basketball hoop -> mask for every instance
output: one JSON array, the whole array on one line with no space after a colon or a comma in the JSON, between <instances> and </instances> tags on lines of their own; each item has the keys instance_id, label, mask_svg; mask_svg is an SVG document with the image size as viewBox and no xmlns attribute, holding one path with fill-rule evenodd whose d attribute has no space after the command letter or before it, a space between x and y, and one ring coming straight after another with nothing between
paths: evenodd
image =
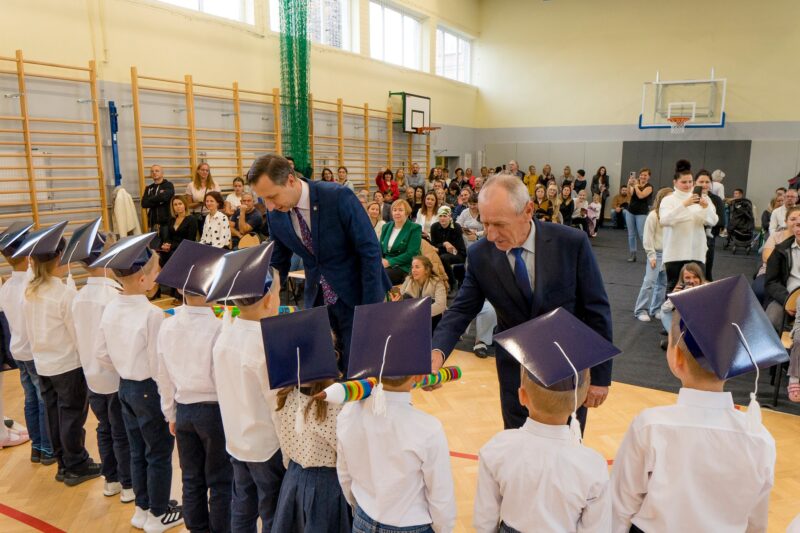
<instances>
[{"instance_id":1,"label":"basketball hoop","mask_svg":"<svg viewBox=\"0 0 800 533\"><path fill-rule=\"evenodd\" d=\"M680 134L684 133L686 125L691 119L693 117L687 116L672 116L666 118L670 123L671 134Z\"/></svg>"},{"instance_id":2,"label":"basketball hoop","mask_svg":"<svg viewBox=\"0 0 800 533\"><path fill-rule=\"evenodd\" d=\"M425 127L419 127L415 128L416 132L416 134L423 135L429 135L431 132L442 129L439 127L423 126Z\"/></svg>"}]
</instances>

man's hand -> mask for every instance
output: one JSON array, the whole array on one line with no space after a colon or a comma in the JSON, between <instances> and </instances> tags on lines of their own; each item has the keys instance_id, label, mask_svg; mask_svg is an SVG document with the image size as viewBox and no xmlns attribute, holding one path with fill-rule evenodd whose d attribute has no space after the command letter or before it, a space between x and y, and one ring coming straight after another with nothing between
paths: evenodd
<instances>
[{"instance_id":1,"label":"man's hand","mask_svg":"<svg viewBox=\"0 0 800 533\"><path fill-rule=\"evenodd\" d=\"M587 398L583 405L590 408L598 407L603 404L607 397L609 392L609 387L598 386L590 385L588 391Z\"/></svg>"},{"instance_id":2,"label":"man's hand","mask_svg":"<svg viewBox=\"0 0 800 533\"><path fill-rule=\"evenodd\" d=\"M431 355L431 373L437 373L444 363L444 356L442 352L438 350L432 350ZM431 391L439 388L443 385L440 383L429 387L424 387L423 390L427 391Z\"/></svg>"},{"instance_id":3,"label":"man's hand","mask_svg":"<svg viewBox=\"0 0 800 533\"><path fill-rule=\"evenodd\" d=\"M386 259L382 259L382 264L384 268L388 268L390 266L388 260Z\"/></svg>"},{"instance_id":4,"label":"man's hand","mask_svg":"<svg viewBox=\"0 0 800 533\"><path fill-rule=\"evenodd\" d=\"M176 436L176 423L174 422L169 422L169 431L170 433L173 437Z\"/></svg>"}]
</instances>

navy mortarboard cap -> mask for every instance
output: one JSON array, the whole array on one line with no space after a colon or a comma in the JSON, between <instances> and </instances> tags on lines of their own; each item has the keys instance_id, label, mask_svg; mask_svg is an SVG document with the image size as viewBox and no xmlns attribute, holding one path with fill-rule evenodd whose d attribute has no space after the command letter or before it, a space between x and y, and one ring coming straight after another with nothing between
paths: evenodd
<instances>
[{"instance_id":1,"label":"navy mortarboard cap","mask_svg":"<svg viewBox=\"0 0 800 533\"><path fill-rule=\"evenodd\" d=\"M787 352L744 276L735 276L671 294L669 298L681 316L680 329L687 347L700 365L714 373L720 379L726 380L754 370L758 367L765 368L787 361Z\"/></svg>"},{"instance_id":2,"label":"navy mortarboard cap","mask_svg":"<svg viewBox=\"0 0 800 533\"><path fill-rule=\"evenodd\" d=\"M409 299L396 302L387 302L356 306L354 316L348 371L348 379L359 379L371 377L399 377L429 374L431 370L431 299L428 297L420 299Z\"/></svg>"},{"instance_id":3,"label":"navy mortarboard cap","mask_svg":"<svg viewBox=\"0 0 800 533\"><path fill-rule=\"evenodd\" d=\"M151 232L145 234L126 237L116 243L104 253L90 264L88 268L108 268L113 270L117 275L122 277L132 275L141 270L149 261L153 254L148 246L151 240L156 236L156 232Z\"/></svg>"},{"instance_id":4,"label":"navy mortarboard cap","mask_svg":"<svg viewBox=\"0 0 800 533\"><path fill-rule=\"evenodd\" d=\"M101 255L105 242L105 238L100 232L100 228L102 224L102 218L98 217L97 219L82 226L76 229L68 242L61 260L61 265L76 262L82 262L85 264L90 264Z\"/></svg>"},{"instance_id":5,"label":"navy mortarboard cap","mask_svg":"<svg viewBox=\"0 0 800 533\"><path fill-rule=\"evenodd\" d=\"M68 222L63 221L52 226L29 233L16 251L12 256L13 258L26 257L26 256L45 259L48 256L54 256L64 248L63 234Z\"/></svg>"},{"instance_id":6,"label":"navy mortarboard cap","mask_svg":"<svg viewBox=\"0 0 800 533\"><path fill-rule=\"evenodd\" d=\"M261 319L261 327L266 354L270 388L275 389L325 379L336 379L339 375L327 309L323 307L316 307L304 311Z\"/></svg>"},{"instance_id":7,"label":"navy mortarboard cap","mask_svg":"<svg viewBox=\"0 0 800 533\"><path fill-rule=\"evenodd\" d=\"M226 253L221 260L207 295L207 301L227 301L258 297L263 297L270 289L272 282L272 276L270 264L274 243L265 243L257 246Z\"/></svg>"},{"instance_id":8,"label":"navy mortarboard cap","mask_svg":"<svg viewBox=\"0 0 800 533\"><path fill-rule=\"evenodd\" d=\"M156 280L159 284L182 290L189 293L203 296L207 295L222 258L227 250L184 239L177 248L161 271Z\"/></svg>"},{"instance_id":9,"label":"navy mortarboard cap","mask_svg":"<svg viewBox=\"0 0 800 533\"><path fill-rule=\"evenodd\" d=\"M9 256L13 254L18 248L34 224L30 222L13 222L0 236L0 253Z\"/></svg>"},{"instance_id":10,"label":"navy mortarboard cap","mask_svg":"<svg viewBox=\"0 0 800 533\"><path fill-rule=\"evenodd\" d=\"M557 309L495 335L494 340L524 367L534 382L553 391L571 391L577 386L574 381L575 374L600 364L619 354L620 350L610 342L563 308Z\"/></svg>"}]
</instances>

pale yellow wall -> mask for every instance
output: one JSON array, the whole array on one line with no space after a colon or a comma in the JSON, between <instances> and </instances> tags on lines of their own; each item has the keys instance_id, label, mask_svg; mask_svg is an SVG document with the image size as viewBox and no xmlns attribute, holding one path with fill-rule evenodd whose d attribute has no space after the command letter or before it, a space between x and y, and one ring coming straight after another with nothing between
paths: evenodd
<instances>
[{"instance_id":1,"label":"pale yellow wall","mask_svg":"<svg viewBox=\"0 0 800 533\"><path fill-rule=\"evenodd\" d=\"M796 0L566 0L485 0L481 1L480 30L474 70L480 93L476 125L482 127L550 126L635 124L641 107L642 82L652 80L659 69L663 79L706 78L713 65L718 77L728 77L728 120L735 122L800 120L800 65L796 58L800 48L800 3Z\"/></svg>"},{"instance_id":2,"label":"pale yellow wall","mask_svg":"<svg viewBox=\"0 0 800 533\"><path fill-rule=\"evenodd\" d=\"M117 0L0 0L0 55L12 56L15 49L23 49L26 58L80 65L93 58L97 60L101 80L129 83L131 66L137 66L140 74L181 80L184 74L192 74L196 82L227 86L235 80L244 88L269 91L280 86L279 36L266 29L267 0L255 0L257 27L250 27L190 12L151 1ZM389 90L410 92L430 96L433 102L432 116L435 122L466 126L475 125L477 89L430 74L388 65L368 58L368 0L357 0L360 14L361 54L355 54L314 45L311 55L311 89L316 99L333 100L341 97L348 104L385 108ZM428 58L432 53L435 27L439 22L471 35L477 34L479 0L408 0L395 3L422 16L428 39L424 48ZM425 61L433 70L433 60Z\"/></svg>"}]
</instances>

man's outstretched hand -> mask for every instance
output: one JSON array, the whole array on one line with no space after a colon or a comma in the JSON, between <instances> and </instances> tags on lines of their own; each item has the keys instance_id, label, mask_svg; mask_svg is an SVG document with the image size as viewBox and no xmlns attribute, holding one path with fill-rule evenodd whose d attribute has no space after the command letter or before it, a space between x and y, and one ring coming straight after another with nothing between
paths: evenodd
<instances>
[{"instance_id":1,"label":"man's outstretched hand","mask_svg":"<svg viewBox=\"0 0 800 533\"><path fill-rule=\"evenodd\" d=\"M609 392L609 387L589 385L588 392L586 400L583 405L588 408L598 407L603 404L607 397Z\"/></svg>"},{"instance_id":2,"label":"man's outstretched hand","mask_svg":"<svg viewBox=\"0 0 800 533\"><path fill-rule=\"evenodd\" d=\"M438 372L444 364L444 356L442 352L438 350L432 350L431 355L431 372L434 373ZM440 388L443 384L439 383L430 387L424 387L423 390L427 391L431 391Z\"/></svg>"}]
</instances>

